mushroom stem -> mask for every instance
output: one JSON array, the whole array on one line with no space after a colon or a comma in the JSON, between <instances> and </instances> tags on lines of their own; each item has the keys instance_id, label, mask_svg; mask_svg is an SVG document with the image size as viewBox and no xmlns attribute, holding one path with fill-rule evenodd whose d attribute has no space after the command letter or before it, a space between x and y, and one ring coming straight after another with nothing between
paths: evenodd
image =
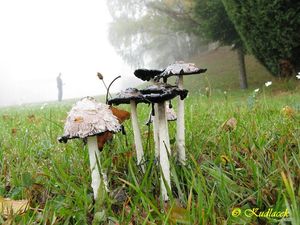
<instances>
[{"instance_id":1,"label":"mushroom stem","mask_svg":"<svg viewBox=\"0 0 300 225\"><path fill-rule=\"evenodd\" d=\"M181 100L179 96L178 104L178 108L177 125L177 135L176 139L177 145L177 154L179 162L184 165L186 160L185 147L185 130L184 111L184 100ZM181 75L179 75L178 82L178 88L183 89L183 76Z\"/></svg>"},{"instance_id":2,"label":"mushroom stem","mask_svg":"<svg viewBox=\"0 0 300 225\"><path fill-rule=\"evenodd\" d=\"M159 129L158 112L158 107L156 103L154 105L154 115L152 115L153 125L153 134L154 138L155 152L155 158L158 159L160 150L159 145ZM157 82L153 79L149 80L154 84L157 84Z\"/></svg>"},{"instance_id":3,"label":"mushroom stem","mask_svg":"<svg viewBox=\"0 0 300 225\"><path fill-rule=\"evenodd\" d=\"M132 125L133 129L135 146L136 150L137 158L137 163L139 166L142 162L144 155L142 143L140 130L138 125L137 110L137 105L135 101L131 100L130 102L131 110L131 117ZM144 168L142 165L142 169L144 172Z\"/></svg>"},{"instance_id":4,"label":"mushroom stem","mask_svg":"<svg viewBox=\"0 0 300 225\"><path fill-rule=\"evenodd\" d=\"M92 179L91 186L93 190L94 195L94 199L97 199L98 194L98 190L100 186L101 182L101 179L99 169L101 170L101 168L98 168L97 163L97 158L100 166L100 154L98 149L97 140L96 136L90 136L92 137L88 137L87 140L89 155L90 164L91 174ZM103 177L106 190L107 190L107 182L105 174Z\"/></svg>"},{"instance_id":5,"label":"mushroom stem","mask_svg":"<svg viewBox=\"0 0 300 225\"><path fill-rule=\"evenodd\" d=\"M158 159L159 155L159 131L158 133L159 129L158 112L158 108L157 104L154 104L154 116L152 116L153 122L153 132L155 148L155 158Z\"/></svg>"},{"instance_id":6,"label":"mushroom stem","mask_svg":"<svg viewBox=\"0 0 300 225\"><path fill-rule=\"evenodd\" d=\"M167 184L169 188L171 187L170 174L170 166L168 157L168 153L170 153L170 147L169 136L168 131L166 114L165 107L165 102L161 103L157 104L158 111L158 115L157 115L159 123L159 131L158 129L159 135L159 144L160 154L159 153L160 160L160 165L162 170L161 183L161 191L163 200L165 201L169 200L169 199L166 186ZM164 176L166 183L166 185L163 179Z\"/></svg>"}]
</instances>

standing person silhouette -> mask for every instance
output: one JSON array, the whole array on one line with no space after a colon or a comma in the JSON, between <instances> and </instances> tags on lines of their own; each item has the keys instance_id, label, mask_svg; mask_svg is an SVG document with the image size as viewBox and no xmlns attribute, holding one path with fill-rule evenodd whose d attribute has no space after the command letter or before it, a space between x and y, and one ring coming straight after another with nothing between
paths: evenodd
<instances>
[{"instance_id":1,"label":"standing person silhouette","mask_svg":"<svg viewBox=\"0 0 300 225\"><path fill-rule=\"evenodd\" d=\"M58 93L58 101L62 101L63 91L63 82L61 78L61 74L60 72L56 79L57 83Z\"/></svg>"}]
</instances>

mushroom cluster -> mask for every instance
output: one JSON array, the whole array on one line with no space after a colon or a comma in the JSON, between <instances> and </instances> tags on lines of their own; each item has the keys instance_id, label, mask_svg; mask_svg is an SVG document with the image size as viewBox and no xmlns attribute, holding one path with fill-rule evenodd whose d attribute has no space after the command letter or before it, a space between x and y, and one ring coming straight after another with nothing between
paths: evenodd
<instances>
[{"instance_id":1,"label":"mushroom cluster","mask_svg":"<svg viewBox=\"0 0 300 225\"><path fill-rule=\"evenodd\" d=\"M191 63L177 62L170 65L166 68L162 70L136 69L133 75L144 81L150 81L151 85L143 89L139 90L135 88L129 88L119 93L116 97L112 98L108 101L108 105L131 104L131 117L134 134L135 146L137 154L137 163L142 164L144 155L140 131L138 124L137 111L137 103L145 103L152 104L152 109L148 124L153 123L153 132L155 147L155 155L159 160L162 171L161 180L161 194L164 201L169 199L166 185L171 189L170 172L170 168L168 156L171 154L168 127L167 121L177 120L177 134L176 139L178 160L181 164L185 164L186 159L185 152L184 104L184 101L189 91L183 88L183 76L188 75L204 73L207 69L201 69ZM177 116L172 108L168 103L177 96L179 96ZM178 76L177 86L167 84L167 79L172 76ZM164 82L159 82L161 78Z\"/></svg>"},{"instance_id":2,"label":"mushroom cluster","mask_svg":"<svg viewBox=\"0 0 300 225\"><path fill-rule=\"evenodd\" d=\"M187 75L204 73L207 69L200 69L191 63L177 62L162 70L157 70L139 69L134 72L134 75L144 81L150 81L151 85L143 89L129 88L119 93L114 97L107 100L107 104L97 103L94 98L88 97L84 98L75 104L69 113L64 128L64 135L59 138L59 141L66 143L69 139L78 138L84 139L88 145L92 183L91 185L93 189L95 200L97 196L102 179L107 190L108 186L105 174L101 171L100 156L100 151L107 140L115 133L122 130L122 122L130 117L133 129L135 147L137 155L137 164L139 164L144 172L144 154L141 134L139 126L137 110L137 104L143 103L152 105L151 115L147 124L153 123L153 132L155 147L155 157L159 159L162 172L161 177L161 194L164 201L169 199L167 192L171 187L169 155L171 155L170 149L170 141L168 127L168 121L173 121L177 119L177 129L176 140L178 161L184 165L186 160L185 151L184 112L184 101L189 91L183 88L183 76ZM122 104L129 104L131 109L131 113L117 109L111 105L119 105ZM171 105L171 100L179 96L178 104L177 115ZM167 79L171 76L177 76L178 80L176 85L171 85L167 83ZM109 93L109 87L107 88L103 80L103 76L98 72L97 76L103 83L107 90L107 98ZM164 82L159 82L161 78Z\"/></svg>"}]
</instances>

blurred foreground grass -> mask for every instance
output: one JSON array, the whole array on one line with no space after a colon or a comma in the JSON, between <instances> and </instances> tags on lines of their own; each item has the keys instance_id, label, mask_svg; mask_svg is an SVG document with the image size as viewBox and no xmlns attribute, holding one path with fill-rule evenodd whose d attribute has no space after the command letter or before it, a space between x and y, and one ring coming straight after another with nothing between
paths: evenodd
<instances>
[{"instance_id":1,"label":"blurred foreground grass","mask_svg":"<svg viewBox=\"0 0 300 225\"><path fill-rule=\"evenodd\" d=\"M90 186L90 174L87 150L81 140L74 140L62 145L57 142L57 137L62 134L64 121L71 106L70 103L0 109L0 196L13 199L29 199L31 208L22 215L12 215L8 218L0 217L0 224L91 224L95 213L94 224L243 224L300 224L300 95L298 90L279 92L272 86L261 88L258 93L251 91L244 92L200 91L192 93L186 100L186 146L188 158L187 165L183 167L176 165L175 155L171 159L172 186L171 201L167 204L161 202L159 195L160 191L159 182L160 171L153 158L152 127L150 132L144 124L149 113L150 107L138 105L140 125L146 153L145 174L134 164L136 160L130 121L125 122L127 136L116 134L113 141L107 145L101 155L102 165L107 170L111 193L100 192L101 198L94 204L92 198L92 190ZM257 208L261 211L267 211L271 207L275 211L289 211L289 218L258 218L254 215L248 217L244 215L245 210ZM169 123L172 148L175 149L175 138L176 123ZM231 127L223 124L230 118L235 118L237 124ZM232 212L236 208L241 208L241 215L233 217Z\"/></svg>"}]
</instances>

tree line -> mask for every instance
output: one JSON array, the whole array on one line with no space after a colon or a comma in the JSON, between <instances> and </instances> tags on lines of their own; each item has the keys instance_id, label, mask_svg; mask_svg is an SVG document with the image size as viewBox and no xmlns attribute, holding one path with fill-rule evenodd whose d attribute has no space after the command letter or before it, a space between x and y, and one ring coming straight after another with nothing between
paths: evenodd
<instances>
[{"instance_id":1,"label":"tree line","mask_svg":"<svg viewBox=\"0 0 300 225\"><path fill-rule=\"evenodd\" d=\"M236 51L240 77L240 88L248 88L247 81L244 55L253 54L270 72L273 76L290 77L300 70L300 34L299 30L300 24L300 2L296 0L246 0L242 1L236 0L108 0L107 4L114 22L110 23L109 36L110 41L117 51L128 64L137 67L147 66L152 67L164 67L175 60L186 59L201 52L206 51L209 43L216 42L224 46L231 46L232 50Z\"/></svg>"}]
</instances>

